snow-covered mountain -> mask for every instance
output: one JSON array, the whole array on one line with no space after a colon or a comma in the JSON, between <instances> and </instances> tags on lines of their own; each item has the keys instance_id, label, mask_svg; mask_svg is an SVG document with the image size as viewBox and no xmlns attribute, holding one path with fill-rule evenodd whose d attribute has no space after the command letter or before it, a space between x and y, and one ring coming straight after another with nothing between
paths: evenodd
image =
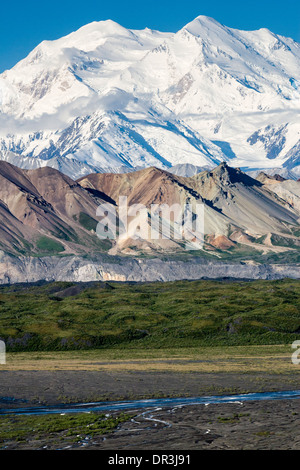
<instances>
[{"instance_id":1,"label":"snow-covered mountain","mask_svg":"<svg viewBox=\"0 0 300 470\"><path fill-rule=\"evenodd\" d=\"M126 29L112 21L93 22L56 41L44 41L16 66L0 75L0 153L2 159L24 168L51 166L75 178L94 172L124 172L151 166L167 169L177 165L211 168L224 160L247 171L283 169L300 176L300 44L264 29L248 32L229 28L208 17L200 16L176 33L163 33L147 29L140 31Z\"/></svg>"}]
</instances>

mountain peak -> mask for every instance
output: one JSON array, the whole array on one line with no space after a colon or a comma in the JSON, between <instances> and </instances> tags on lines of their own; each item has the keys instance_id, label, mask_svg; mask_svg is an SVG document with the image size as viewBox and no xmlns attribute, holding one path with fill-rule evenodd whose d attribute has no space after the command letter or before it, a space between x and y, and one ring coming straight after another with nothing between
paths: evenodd
<instances>
[{"instance_id":1,"label":"mountain peak","mask_svg":"<svg viewBox=\"0 0 300 470\"><path fill-rule=\"evenodd\" d=\"M237 183L241 183L247 186L260 186L261 183L249 176L238 168L230 167L226 162L222 162L214 170L206 172L208 176L212 176L214 180L216 180L224 185L228 185Z\"/></svg>"},{"instance_id":2,"label":"mountain peak","mask_svg":"<svg viewBox=\"0 0 300 470\"><path fill-rule=\"evenodd\" d=\"M223 28L223 27L218 21L211 17L201 15L197 17L192 21L182 28L182 29L187 31L196 36L202 35L200 34L203 33L203 30L213 30Z\"/></svg>"},{"instance_id":3,"label":"mountain peak","mask_svg":"<svg viewBox=\"0 0 300 470\"><path fill-rule=\"evenodd\" d=\"M264 184L271 182L277 183L275 182L281 182L286 181L286 178L285 178L278 174L270 175L269 175L262 171L263 172L260 172L256 178L259 181Z\"/></svg>"},{"instance_id":4,"label":"mountain peak","mask_svg":"<svg viewBox=\"0 0 300 470\"><path fill-rule=\"evenodd\" d=\"M79 33L92 34L102 35L100 36L106 37L125 34L128 36L129 30L122 26L116 22L110 19L106 20L94 21L83 26L66 37L70 37Z\"/></svg>"},{"instance_id":5,"label":"mountain peak","mask_svg":"<svg viewBox=\"0 0 300 470\"><path fill-rule=\"evenodd\" d=\"M88 52L93 51L98 47L104 44L108 39L121 40L125 37L130 39L134 38L134 34L130 31L112 20L108 19L103 21L94 21L83 26L67 35L53 41L46 40L42 41L28 56L31 60L31 62L36 64L43 55L45 59L48 62L50 56L53 61L53 57L60 53L69 49L78 49L78 51Z\"/></svg>"},{"instance_id":6,"label":"mountain peak","mask_svg":"<svg viewBox=\"0 0 300 470\"><path fill-rule=\"evenodd\" d=\"M258 170L283 166L300 174L299 154L300 50L297 44L280 36L273 35L264 29L248 32L226 27L211 17L200 15L177 33L163 33L146 29L141 31L127 29L112 20L95 21L60 39L42 42L26 59L0 77L0 153L2 157L25 168L48 165L63 169L76 179L93 170L116 173L128 169L155 166L167 169L179 164L191 164L199 168L211 168L226 159L234 166Z\"/></svg>"}]
</instances>

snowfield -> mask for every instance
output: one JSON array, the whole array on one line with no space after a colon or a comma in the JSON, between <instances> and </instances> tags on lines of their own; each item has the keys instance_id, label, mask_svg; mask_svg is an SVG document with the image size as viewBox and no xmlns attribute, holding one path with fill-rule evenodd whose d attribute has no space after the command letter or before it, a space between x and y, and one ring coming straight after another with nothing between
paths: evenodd
<instances>
[{"instance_id":1,"label":"snowfield","mask_svg":"<svg viewBox=\"0 0 300 470\"><path fill-rule=\"evenodd\" d=\"M266 29L255 31L241 31L229 28L208 17L200 16L176 33L163 33L147 29L140 31L126 29L111 20L91 23L56 41L44 41L14 67L0 75L0 158L23 168L54 167L74 178L93 172L125 172L152 166L168 170L180 164L183 168L214 167L224 160L246 171L268 170L287 173L293 178L300 178L300 44L291 39L277 35Z\"/></svg>"}]
</instances>

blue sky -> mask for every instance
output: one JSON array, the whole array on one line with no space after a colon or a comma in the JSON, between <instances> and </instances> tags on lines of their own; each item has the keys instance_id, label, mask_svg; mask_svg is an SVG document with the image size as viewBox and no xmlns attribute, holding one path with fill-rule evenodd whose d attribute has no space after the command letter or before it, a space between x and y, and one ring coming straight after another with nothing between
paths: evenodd
<instances>
[{"instance_id":1,"label":"blue sky","mask_svg":"<svg viewBox=\"0 0 300 470\"><path fill-rule=\"evenodd\" d=\"M49 40L56 39L67 34L92 21L111 19L121 24L125 27L135 29L142 29L146 27L163 31L177 31L187 23L199 15L207 15L230 27L248 30L266 27L276 33L291 37L300 42L300 0L253 0L246 2L239 0L151 0L107 0L103 1L91 0L53 0L49 2L33 0L1 1L0 18L0 72L11 67L18 61L25 57L35 46L45 39Z\"/></svg>"}]
</instances>

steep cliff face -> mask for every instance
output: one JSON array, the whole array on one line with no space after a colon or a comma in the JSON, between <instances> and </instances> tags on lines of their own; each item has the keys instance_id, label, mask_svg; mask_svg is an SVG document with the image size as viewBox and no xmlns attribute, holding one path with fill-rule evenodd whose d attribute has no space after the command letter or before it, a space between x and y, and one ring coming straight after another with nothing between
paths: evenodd
<instances>
[{"instance_id":1,"label":"steep cliff face","mask_svg":"<svg viewBox=\"0 0 300 470\"><path fill-rule=\"evenodd\" d=\"M207 278L214 279L223 278L250 279L279 279L287 277L300 279L300 264L276 265L268 264L262 265L250 262L244 263L221 263L217 261L208 261L201 258L195 258L188 261L165 261L158 259L141 260L136 258L130 259L118 258L117 263L114 257L99 258L91 260L79 257L51 257L35 258L25 257L21 259L8 256L0 252L0 283L36 282L40 280L57 281L87 282L99 280L104 281L130 281L139 282L172 281L184 279L198 279Z\"/></svg>"}]
</instances>

